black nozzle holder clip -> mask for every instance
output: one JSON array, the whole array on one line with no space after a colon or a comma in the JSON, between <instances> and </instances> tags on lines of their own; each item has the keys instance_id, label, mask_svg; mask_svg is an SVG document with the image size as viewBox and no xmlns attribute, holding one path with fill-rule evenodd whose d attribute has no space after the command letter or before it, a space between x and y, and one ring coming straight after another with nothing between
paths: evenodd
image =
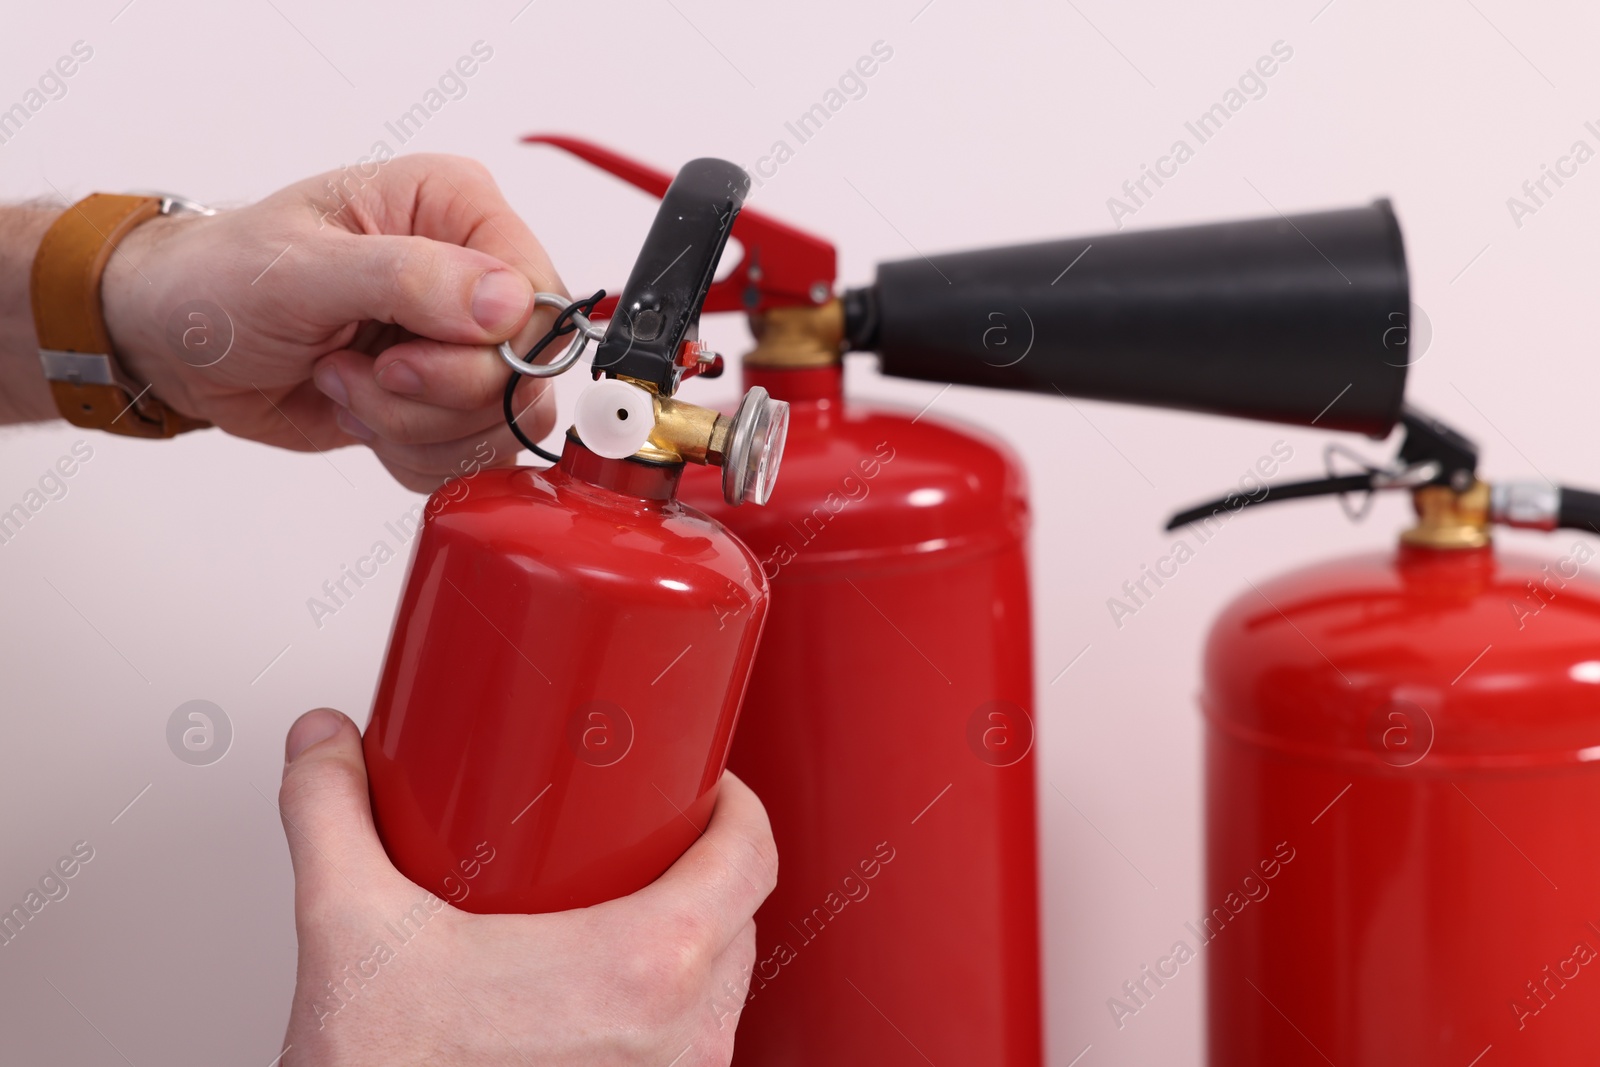
<instances>
[{"instance_id":1,"label":"black nozzle holder clip","mask_svg":"<svg viewBox=\"0 0 1600 1067\"><path fill-rule=\"evenodd\" d=\"M885 375L1132 403L1360 432L1374 438L1387 435L1400 416L1407 368L1408 278L1400 227L1386 199L1362 208L1100 236L881 263L873 286L844 294L847 339L855 350L878 352Z\"/></svg>"},{"instance_id":2,"label":"black nozzle holder clip","mask_svg":"<svg viewBox=\"0 0 1600 1067\"><path fill-rule=\"evenodd\" d=\"M666 192L592 364L595 377L623 377L652 385L662 397L673 395L685 372L677 357L684 342L697 339L699 317L719 260L749 189L750 177L738 165L716 158L700 158L684 164Z\"/></svg>"}]
</instances>

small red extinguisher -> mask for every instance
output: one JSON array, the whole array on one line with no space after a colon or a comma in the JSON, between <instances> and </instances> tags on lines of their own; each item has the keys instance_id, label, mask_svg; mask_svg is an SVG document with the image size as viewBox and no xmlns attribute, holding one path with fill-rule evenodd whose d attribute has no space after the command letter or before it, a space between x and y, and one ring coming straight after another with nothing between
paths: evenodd
<instances>
[{"instance_id":1,"label":"small red extinguisher","mask_svg":"<svg viewBox=\"0 0 1600 1067\"><path fill-rule=\"evenodd\" d=\"M1409 1067L1419 1064L1593 1065L1600 1014L1600 684L1600 584L1593 576L1594 547L1582 535L1562 538L1540 557L1497 551L1489 536L1492 525L1597 533L1600 495L1541 483L1488 485L1476 478L1476 447L1435 420L1406 408L1399 461L1362 472L1227 498L1178 515L1170 527L1215 525L1242 507L1298 496L1405 488L1412 492L1418 521L1388 550L1338 559L1253 584L1218 618L1206 646L1202 703L1206 724L1206 898L1183 942L1208 960L1209 1063L1222 1067Z\"/></svg>"},{"instance_id":2,"label":"small red extinguisher","mask_svg":"<svg viewBox=\"0 0 1600 1067\"><path fill-rule=\"evenodd\" d=\"M717 159L686 164L670 187L607 329L586 317L604 294L575 304L550 296L563 309L549 335L524 358L501 346L515 373L506 391L507 418L516 429L510 399L519 376L556 374L576 364L589 340L598 340L594 374L559 458L521 439L554 466L485 470L431 498L400 603L364 744L377 828L396 866L414 881L471 912L542 912L587 906L632 892L654 880L690 845L710 817L767 608L767 587L756 558L716 522L676 501L685 464L716 465L726 503L765 502L778 471L788 407L752 388L732 418L674 399L679 382L712 365L697 337L702 301L749 184L743 170ZM578 334L562 356L549 364L531 363L547 343L570 331Z\"/></svg>"}]
</instances>

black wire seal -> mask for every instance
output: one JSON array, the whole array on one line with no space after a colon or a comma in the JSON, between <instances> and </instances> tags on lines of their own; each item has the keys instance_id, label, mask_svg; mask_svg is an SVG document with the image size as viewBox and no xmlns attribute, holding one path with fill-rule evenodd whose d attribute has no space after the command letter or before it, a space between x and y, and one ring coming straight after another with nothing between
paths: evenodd
<instances>
[{"instance_id":1,"label":"black wire seal","mask_svg":"<svg viewBox=\"0 0 1600 1067\"><path fill-rule=\"evenodd\" d=\"M573 333L578 327L570 319L575 312L587 316L606 295L606 290L600 289L588 298L570 303L558 313L550 328L521 359L530 364L547 348L559 338ZM521 445L539 457L551 463L559 462L559 455L546 450L527 436L518 424L513 404L516 387L523 375L513 372L507 382L503 395L503 415L508 426Z\"/></svg>"}]
</instances>

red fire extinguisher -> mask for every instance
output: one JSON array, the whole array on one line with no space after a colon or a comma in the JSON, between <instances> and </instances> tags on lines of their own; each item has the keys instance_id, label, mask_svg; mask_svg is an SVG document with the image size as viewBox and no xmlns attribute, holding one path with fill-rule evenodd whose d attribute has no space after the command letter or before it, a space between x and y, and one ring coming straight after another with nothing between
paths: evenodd
<instances>
[{"instance_id":1,"label":"red fire extinguisher","mask_svg":"<svg viewBox=\"0 0 1600 1067\"><path fill-rule=\"evenodd\" d=\"M1419 520L1391 550L1333 560L1255 584L1222 612L1206 645L1202 706L1206 721L1206 910L1183 939L1208 959L1209 1062L1234 1067L1335 1064L1345 1067L1518 1063L1562 1067L1594 1064L1600 1001L1600 675L1600 586L1589 567L1596 550L1580 537L1559 541L1544 558L1496 551L1490 526L1600 531L1600 495L1541 483L1487 485L1476 478L1476 447L1438 422L1407 409L1398 463L1355 474L1263 490L1257 499L1236 496L1179 514L1171 525L1213 525L1240 507L1298 496L1409 487Z\"/></svg>"},{"instance_id":2,"label":"red fire extinguisher","mask_svg":"<svg viewBox=\"0 0 1600 1067\"><path fill-rule=\"evenodd\" d=\"M843 393L839 338L803 354L784 336L784 313L766 314L759 343L744 359L744 381L792 404L784 486L760 523L729 514L706 479L686 479L684 497L730 526L755 554L773 589L766 655L760 655L729 764L764 797L786 871L758 917L758 953L743 1014L736 1062L754 1064L912 1064L926 1054L936 1062L1033 1065L1041 1062L1031 628L1026 551L1027 508L1021 464L1006 446L976 431L931 416L851 399Z\"/></svg>"},{"instance_id":3,"label":"red fire extinguisher","mask_svg":"<svg viewBox=\"0 0 1600 1067\"><path fill-rule=\"evenodd\" d=\"M1042 1062L1035 826L1034 723L1024 481L1015 457L989 437L920 412L891 410L842 395L843 351L874 351L889 375L1106 398L1368 430L1402 390L1405 371L1385 359L1379 335L1407 305L1398 229L1386 204L1351 211L1006 248L880 265L875 284L835 295L835 252L829 243L747 210L735 228L745 259L714 288L706 309L748 311L758 344L744 359L745 380L792 404L783 491L761 512L726 510L705 478L687 477L683 495L725 523L751 548L774 592L768 628L729 765L761 795L771 817L782 866L778 887L757 915L758 951L739 1025L736 1062L758 1064L980 1063L1021 1067ZM537 135L654 194L666 187L665 174L571 137ZM1358 287L1328 276L1306 233L1362 279Z\"/></svg>"},{"instance_id":4,"label":"red fire extinguisher","mask_svg":"<svg viewBox=\"0 0 1600 1067\"><path fill-rule=\"evenodd\" d=\"M523 358L501 346L515 373L506 389L507 418L516 429L511 399L518 376L556 374L576 364L589 340L598 340L594 376L560 456L548 467L485 470L431 497L396 618L364 746L378 831L397 867L411 879L465 909L480 912L540 912L585 906L636 891L670 867L708 822L767 607L767 588L756 558L718 524L675 499L686 463L720 466L726 503L765 502L779 466L787 407L752 388L732 418L674 399L680 381L711 366L696 334L701 305L749 184L733 164L703 158L685 166L670 187L607 330L586 317L602 295L576 303L540 295L563 309L551 333ZM547 365L531 362L556 336L577 333L565 354Z\"/></svg>"}]
</instances>

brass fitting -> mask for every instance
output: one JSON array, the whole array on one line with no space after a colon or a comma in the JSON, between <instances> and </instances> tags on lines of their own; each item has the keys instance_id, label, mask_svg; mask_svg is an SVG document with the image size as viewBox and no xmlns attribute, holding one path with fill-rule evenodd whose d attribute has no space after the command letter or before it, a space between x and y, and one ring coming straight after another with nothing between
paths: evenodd
<instances>
[{"instance_id":1,"label":"brass fitting","mask_svg":"<svg viewBox=\"0 0 1600 1067\"><path fill-rule=\"evenodd\" d=\"M1413 546L1440 549L1480 548L1490 544L1490 488L1485 482L1475 480L1469 489L1459 492L1447 486L1435 485L1423 486L1413 491L1413 502L1418 518L1418 524L1401 534L1402 543Z\"/></svg>"},{"instance_id":2,"label":"brass fitting","mask_svg":"<svg viewBox=\"0 0 1600 1067\"><path fill-rule=\"evenodd\" d=\"M669 464L688 462L721 467L724 501L730 505L767 503L779 469L788 423L788 403L772 399L764 387L750 386L732 417L666 396L634 379L621 377L594 383L579 399L572 435L581 442L587 440L595 454L610 459L633 459Z\"/></svg>"},{"instance_id":3,"label":"brass fitting","mask_svg":"<svg viewBox=\"0 0 1600 1067\"><path fill-rule=\"evenodd\" d=\"M744 357L745 366L773 368L801 368L829 366L841 361L845 323L842 303L836 298L821 305L773 308L750 316L750 326L757 340L757 346Z\"/></svg>"},{"instance_id":4,"label":"brass fitting","mask_svg":"<svg viewBox=\"0 0 1600 1067\"><path fill-rule=\"evenodd\" d=\"M716 411L672 398L655 395L651 398L655 409L655 423L645 446L637 453L640 457L661 462L688 462L721 466L725 457L731 420Z\"/></svg>"}]
</instances>

